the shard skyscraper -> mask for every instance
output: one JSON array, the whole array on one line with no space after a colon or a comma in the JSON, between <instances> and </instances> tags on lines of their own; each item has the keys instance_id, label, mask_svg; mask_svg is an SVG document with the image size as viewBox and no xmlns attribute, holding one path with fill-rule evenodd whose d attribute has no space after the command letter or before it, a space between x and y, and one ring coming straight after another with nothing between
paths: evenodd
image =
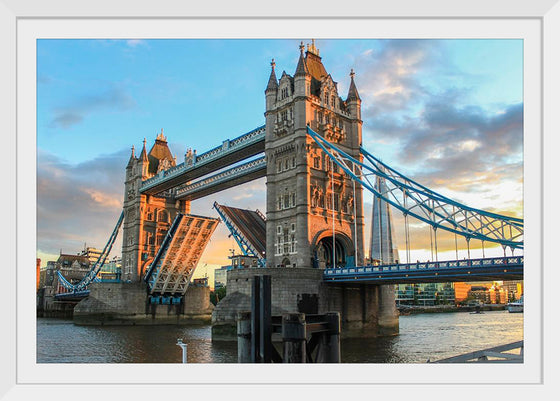
<instances>
[{"instance_id":1,"label":"the shard skyscraper","mask_svg":"<svg viewBox=\"0 0 560 401\"><path fill-rule=\"evenodd\" d=\"M399 258L398 253L398 249L393 230L393 222L390 204L374 195L372 215L372 226L370 248L370 257L373 263L388 264L398 262ZM387 186L384 178L376 177L375 189L387 198L389 197Z\"/></svg>"}]
</instances>

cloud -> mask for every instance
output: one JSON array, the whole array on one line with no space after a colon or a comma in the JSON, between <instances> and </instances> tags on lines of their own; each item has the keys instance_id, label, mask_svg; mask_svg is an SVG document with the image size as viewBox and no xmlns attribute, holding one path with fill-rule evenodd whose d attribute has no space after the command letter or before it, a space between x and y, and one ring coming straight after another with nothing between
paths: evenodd
<instances>
[{"instance_id":1,"label":"cloud","mask_svg":"<svg viewBox=\"0 0 560 401\"><path fill-rule=\"evenodd\" d=\"M379 51L363 52L356 60L357 70L362 72L357 77L358 88L363 101L364 137L364 146L378 156L391 157L390 165L420 183L436 191L441 190L452 193L462 199L472 199L469 195L475 192L479 197L474 203L487 204L496 195L493 188L507 184L514 194L500 194L492 205L496 207L512 207L512 197L520 203L522 199L523 135L523 103L500 105L500 111L477 104L470 104L465 100L470 98L478 78L464 73L448 61L443 47L436 41L395 40L385 42ZM465 75L469 76L469 87L463 84Z\"/></svg>"},{"instance_id":2,"label":"cloud","mask_svg":"<svg viewBox=\"0 0 560 401\"><path fill-rule=\"evenodd\" d=\"M122 208L124 173L129 151L123 150L112 154L100 156L94 159L75 165L69 164L57 157L39 149L37 171L37 250L50 254L57 254L61 248L65 252L78 252L86 242L91 246L102 248L107 241ZM112 248L120 253L120 244Z\"/></svg>"},{"instance_id":3,"label":"cloud","mask_svg":"<svg viewBox=\"0 0 560 401\"><path fill-rule=\"evenodd\" d=\"M65 112L61 112L52 120L51 125L53 127L61 128L65 129L69 128L74 125L78 124L84 120L84 116L80 114L71 111Z\"/></svg>"},{"instance_id":4,"label":"cloud","mask_svg":"<svg viewBox=\"0 0 560 401\"><path fill-rule=\"evenodd\" d=\"M83 249L84 243L101 249L107 241L121 211L124 194L124 174L130 150L122 150L74 165L39 149L37 173L37 249L41 254L58 255L61 248L64 252L73 253ZM266 190L265 179L263 178L209 196L192 202L191 213L218 218L217 212L212 208L214 201L226 205L248 209L265 211L265 196ZM234 248L239 252L225 225L220 223L201 259L201 263L220 265L228 263L229 249ZM112 255L120 255L122 243L121 232L113 248Z\"/></svg>"},{"instance_id":5,"label":"cloud","mask_svg":"<svg viewBox=\"0 0 560 401\"><path fill-rule=\"evenodd\" d=\"M53 128L67 129L80 123L87 117L96 112L123 112L133 109L136 105L136 100L121 86L115 85L102 92L84 95L69 101L69 105L55 109L50 125Z\"/></svg>"}]
</instances>

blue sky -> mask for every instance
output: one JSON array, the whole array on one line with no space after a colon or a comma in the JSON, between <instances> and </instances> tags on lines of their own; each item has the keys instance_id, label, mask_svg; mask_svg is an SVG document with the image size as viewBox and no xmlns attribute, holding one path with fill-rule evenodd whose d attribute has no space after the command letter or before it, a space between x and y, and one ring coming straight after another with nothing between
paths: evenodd
<instances>
[{"instance_id":1,"label":"blue sky","mask_svg":"<svg viewBox=\"0 0 560 401\"><path fill-rule=\"evenodd\" d=\"M43 265L58 255L60 248L66 253L76 253L85 245L103 247L122 208L124 171L133 144L139 150L145 137L150 147L162 127L174 155L181 161L187 147L196 149L199 153L250 130L264 123L264 91L270 72L270 60L275 58L278 78L284 70L293 76L299 54L299 40L39 40L37 44L37 197L37 249ZM433 189L474 207L508 213L522 217L523 121L523 42L519 40L316 40L324 65L338 85L340 96L346 97L351 67L357 72L355 79L362 101L364 147L395 168ZM264 178L193 203L193 213L216 215L209 207L215 201L226 200L232 206L264 209ZM212 266L227 263L223 250L234 246L224 227L219 228L201 262ZM421 240L414 246L419 249L426 248Z\"/></svg>"}]
</instances>

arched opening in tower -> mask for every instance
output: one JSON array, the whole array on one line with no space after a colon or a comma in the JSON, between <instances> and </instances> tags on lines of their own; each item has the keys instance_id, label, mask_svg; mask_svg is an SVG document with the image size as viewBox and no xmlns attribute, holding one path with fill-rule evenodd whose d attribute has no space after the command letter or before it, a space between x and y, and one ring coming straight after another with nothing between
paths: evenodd
<instances>
[{"instance_id":1,"label":"arched opening in tower","mask_svg":"<svg viewBox=\"0 0 560 401\"><path fill-rule=\"evenodd\" d=\"M323 268L342 267L346 266L346 255L347 253L343 241L335 236L334 245L334 256L333 253L333 237L329 236L321 239L318 243L314 253L315 265L319 268ZM333 265L333 255L335 263Z\"/></svg>"}]
</instances>

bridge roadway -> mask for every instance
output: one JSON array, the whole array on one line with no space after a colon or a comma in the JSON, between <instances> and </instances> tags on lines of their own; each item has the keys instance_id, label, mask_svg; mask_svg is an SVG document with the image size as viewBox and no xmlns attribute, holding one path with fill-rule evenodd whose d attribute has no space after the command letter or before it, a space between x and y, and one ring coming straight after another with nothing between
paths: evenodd
<instances>
[{"instance_id":1,"label":"bridge roadway","mask_svg":"<svg viewBox=\"0 0 560 401\"><path fill-rule=\"evenodd\" d=\"M246 159L264 152L265 148L265 126L261 126L253 130L232 140L226 140L220 145L200 155L193 155L193 163L188 165L183 163L164 171L162 171L155 176L143 182L140 191L145 194L149 194L153 195L174 188L198 178L200 178L227 167Z\"/></svg>"},{"instance_id":2,"label":"bridge roadway","mask_svg":"<svg viewBox=\"0 0 560 401\"><path fill-rule=\"evenodd\" d=\"M523 274L524 256L513 256L511 257L502 257L431 262L424 262L401 264L374 265L357 267L329 268L325 269L323 276L324 282L341 283L399 284L414 283L447 282L462 282L508 280L523 280Z\"/></svg>"}]
</instances>

